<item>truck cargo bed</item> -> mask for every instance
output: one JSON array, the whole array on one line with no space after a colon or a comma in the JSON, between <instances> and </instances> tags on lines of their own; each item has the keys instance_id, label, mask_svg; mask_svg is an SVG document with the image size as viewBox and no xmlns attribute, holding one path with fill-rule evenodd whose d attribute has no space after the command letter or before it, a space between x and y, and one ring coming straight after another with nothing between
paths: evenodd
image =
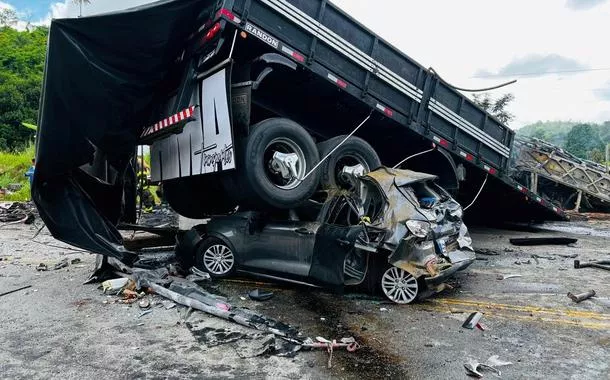
<instances>
[{"instance_id":1,"label":"truck cargo bed","mask_svg":"<svg viewBox=\"0 0 610 380\"><path fill-rule=\"evenodd\" d=\"M224 5L230 9L226 18L246 32L316 73L397 123L448 151L456 158L477 171L492 176L519 200L513 205L520 208L525 220L529 218L528 213L540 215L548 219L565 219L566 215L561 209L534 194L510 177L510 155L514 140L514 132L491 115L480 109L469 99L445 83L437 76L360 24L327 0L227 0ZM474 196L478 188L465 193Z\"/></svg>"}]
</instances>

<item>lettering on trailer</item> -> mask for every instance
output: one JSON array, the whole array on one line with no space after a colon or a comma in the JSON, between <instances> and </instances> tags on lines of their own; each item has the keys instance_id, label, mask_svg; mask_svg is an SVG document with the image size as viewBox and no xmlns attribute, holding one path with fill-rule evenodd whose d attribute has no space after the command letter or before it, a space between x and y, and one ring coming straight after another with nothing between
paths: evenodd
<instances>
[{"instance_id":1,"label":"lettering on trailer","mask_svg":"<svg viewBox=\"0 0 610 380\"><path fill-rule=\"evenodd\" d=\"M279 41L266 33L262 31L253 25L247 22L245 27L246 31L260 39L271 46L277 49L279 45Z\"/></svg>"},{"instance_id":2,"label":"lettering on trailer","mask_svg":"<svg viewBox=\"0 0 610 380\"><path fill-rule=\"evenodd\" d=\"M199 149L194 151L194 156L200 155L199 166L199 174L204 174L227 170L235 168L233 141L228 104L228 99L226 87L226 70L222 70L203 80L201 84L200 90L202 105L202 126L203 138Z\"/></svg>"},{"instance_id":3,"label":"lettering on trailer","mask_svg":"<svg viewBox=\"0 0 610 380\"><path fill-rule=\"evenodd\" d=\"M185 177L218 172L235 168L235 157L227 85L227 73L224 69L202 80L194 89L191 95L190 104L200 104L192 115L193 119L187 122L181 133L167 136L153 142L151 149L151 180L156 181L162 181Z\"/></svg>"}]
</instances>

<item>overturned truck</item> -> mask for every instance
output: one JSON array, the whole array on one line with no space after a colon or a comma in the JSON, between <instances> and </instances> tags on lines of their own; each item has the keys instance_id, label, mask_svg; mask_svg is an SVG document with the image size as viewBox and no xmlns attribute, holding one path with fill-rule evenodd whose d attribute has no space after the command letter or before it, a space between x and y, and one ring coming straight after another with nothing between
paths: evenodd
<instances>
[{"instance_id":1,"label":"overturned truck","mask_svg":"<svg viewBox=\"0 0 610 380\"><path fill-rule=\"evenodd\" d=\"M443 81L326 0L166 0L119 12L75 19L54 19L51 25L37 141L37 169L33 185L33 197L47 226L56 238L91 251L129 261L136 257L124 248L116 226L120 220L133 222L135 146L150 145L153 181L163 184L165 198L178 213L193 218L251 210L268 214L287 209L291 214L322 192L353 187L350 175L366 173L382 165L429 173L460 202L472 204L466 217L485 221L565 219L565 213L511 178L510 157L515 133Z\"/></svg>"}]
</instances>

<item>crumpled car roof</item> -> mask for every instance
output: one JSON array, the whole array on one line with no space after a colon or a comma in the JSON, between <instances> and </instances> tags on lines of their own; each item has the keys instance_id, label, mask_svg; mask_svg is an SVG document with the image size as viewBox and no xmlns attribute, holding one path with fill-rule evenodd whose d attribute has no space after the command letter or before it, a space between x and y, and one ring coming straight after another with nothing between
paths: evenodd
<instances>
[{"instance_id":1,"label":"crumpled car roof","mask_svg":"<svg viewBox=\"0 0 610 380\"><path fill-rule=\"evenodd\" d=\"M378 184L379 187L387 194L395 183L398 186L403 186L428 180L436 180L437 176L431 174L402 169L397 169L382 167L374 171L370 172L364 176L369 178Z\"/></svg>"}]
</instances>

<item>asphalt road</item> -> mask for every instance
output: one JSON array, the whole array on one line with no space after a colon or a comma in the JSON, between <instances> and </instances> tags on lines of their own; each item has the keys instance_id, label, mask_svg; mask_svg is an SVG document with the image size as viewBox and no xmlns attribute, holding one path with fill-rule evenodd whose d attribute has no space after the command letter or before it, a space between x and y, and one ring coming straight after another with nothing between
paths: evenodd
<instances>
[{"instance_id":1,"label":"asphalt road","mask_svg":"<svg viewBox=\"0 0 610 380\"><path fill-rule=\"evenodd\" d=\"M117 297L106 297L96 285L82 285L93 267L94 255L73 250L43 232L33 241L35 227L20 225L0 226L0 293L27 285L31 288L0 297L0 378L20 379L57 378L71 379L194 378L262 379L266 378L311 379L338 378L447 379L466 378L463 365L471 359L483 362L493 355L514 364L501 367L502 377L509 379L609 379L610 373L610 273L596 269L574 269L572 254L582 261L610 258L609 222L552 225L563 232L525 232L479 228L473 231L474 246L494 255L482 255L466 272L458 274L453 289L414 305L399 306L357 293L338 295L280 284L256 283L248 279L234 279L215 284L217 291L228 296L233 304L248 307L295 326L306 336L333 338L353 336L364 346L356 352L334 351L330 370L325 351L305 351L292 358L272 356L245 357L241 344L237 342L211 347L195 333L193 326L244 333L252 338L252 331L198 312L191 313L184 323L185 308L165 309L159 297L152 297L152 312L143 316L138 306L112 303ZM508 241L509 237L577 236L577 246L514 247ZM274 298L261 304L242 297L255 286L275 292ZM37 272L35 268L41 262L51 265L65 258L80 258L81 262L59 270ZM463 329L462 322L474 311L482 312L484 331ZM568 291L579 293L591 289L597 291L597 297L575 305L566 295ZM485 378L495 378L491 372L485 372ZM505 275L520 275L501 280Z\"/></svg>"}]
</instances>

